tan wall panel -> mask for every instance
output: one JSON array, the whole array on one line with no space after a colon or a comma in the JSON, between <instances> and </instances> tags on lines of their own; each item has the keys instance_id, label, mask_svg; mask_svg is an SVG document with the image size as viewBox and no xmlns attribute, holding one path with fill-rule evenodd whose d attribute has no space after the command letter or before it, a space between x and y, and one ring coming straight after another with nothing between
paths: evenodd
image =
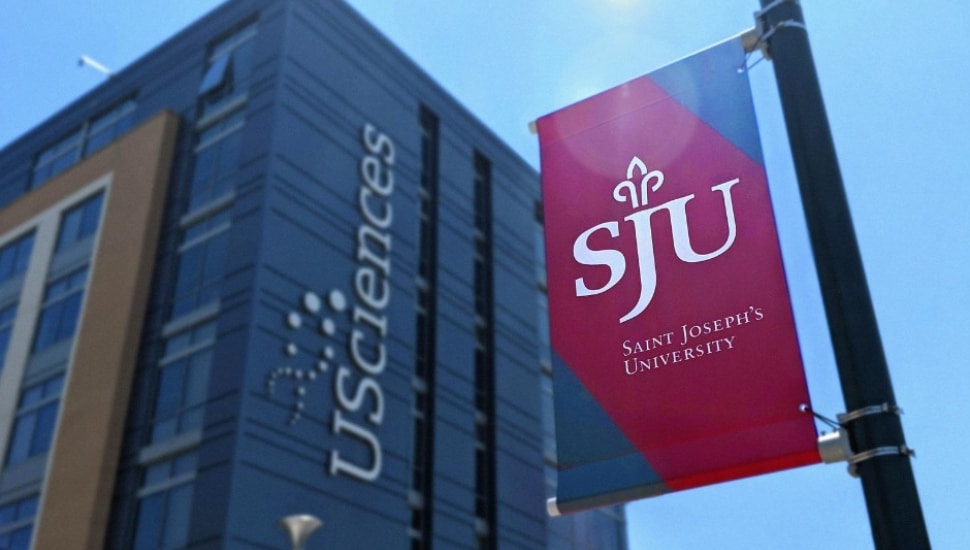
<instances>
[{"instance_id":1,"label":"tan wall panel","mask_svg":"<svg viewBox=\"0 0 970 550\"><path fill-rule=\"evenodd\" d=\"M177 116L163 111L116 142L3 209L0 234L106 174L113 174L97 246L92 258L92 270L69 373L62 400L58 428L50 454L46 483L36 524L34 548L38 550L95 549L103 548L133 375L155 257L158 234L175 145L178 122Z\"/></svg>"}]
</instances>

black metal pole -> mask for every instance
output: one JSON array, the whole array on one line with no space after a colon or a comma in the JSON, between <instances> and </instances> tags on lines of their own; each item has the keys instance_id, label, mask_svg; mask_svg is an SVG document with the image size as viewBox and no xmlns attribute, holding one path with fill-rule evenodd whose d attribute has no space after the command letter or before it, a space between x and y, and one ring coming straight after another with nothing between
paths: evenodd
<instances>
[{"instance_id":1,"label":"black metal pole","mask_svg":"<svg viewBox=\"0 0 970 550\"><path fill-rule=\"evenodd\" d=\"M931 548L899 417L895 412L896 403L852 222L801 9L797 1L760 0L763 10L759 16L763 35L767 37L769 53L772 58L809 232L846 407L849 412L876 405L889 404L887 412L866 415L846 423L855 454L876 449L889 453L860 462L855 466L862 482L876 548L913 550Z\"/></svg>"}]
</instances>

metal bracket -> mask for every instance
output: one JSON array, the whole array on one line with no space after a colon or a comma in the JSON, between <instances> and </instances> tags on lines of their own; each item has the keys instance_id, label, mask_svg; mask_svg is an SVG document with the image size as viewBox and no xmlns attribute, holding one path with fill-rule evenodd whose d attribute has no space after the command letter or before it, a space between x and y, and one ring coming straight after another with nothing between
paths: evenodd
<instances>
[{"instance_id":1,"label":"metal bracket","mask_svg":"<svg viewBox=\"0 0 970 550\"><path fill-rule=\"evenodd\" d=\"M881 414L890 414L901 415L903 411L900 407L886 403L879 405L866 406L847 413L837 415L838 424L842 427L830 434L824 434L819 439L819 450L825 464L845 460L849 463L848 471L851 476L858 477L858 464L876 457L898 455L915 457L915 451L904 444L896 446L883 446L853 454L848 445L848 434L845 428L849 423L867 416Z\"/></svg>"},{"instance_id":2,"label":"metal bracket","mask_svg":"<svg viewBox=\"0 0 970 550\"><path fill-rule=\"evenodd\" d=\"M889 446L879 447L866 451L852 455L848 460L849 464L848 470L850 475L859 478L857 466L860 463L877 457L884 456L900 455L908 457L916 457L915 451L904 444L897 446Z\"/></svg>"},{"instance_id":3,"label":"metal bracket","mask_svg":"<svg viewBox=\"0 0 970 550\"><path fill-rule=\"evenodd\" d=\"M775 1L766 6L760 10L754 13L755 20L760 22L761 19L764 15L778 6L787 2L791 2L798 3L798 0L775 0Z\"/></svg>"},{"instance_id":4,"label":"metal bracket","mask_svg":"<svg viewBox=\"0 0 970 550\"><path fill-rule=\"evenodd\" d=\"M818 439L818 449L823 462L829 464L844 461L849 463L848 472L854 477L858 477L857 464L881 456L901 455L915 457L915 451L905 445L879 447L858 453L853 453L850 445L848 432L846 428L849 423L862 417L879 414L894 414L899 415L903 412L900 407L886 403L882 404L864 407L844 414L837 415L837 424L814 412L806 405L802 405L801 410L812 414L836 429L828 433L822 433Z\"/></svg>"},{"instance_id":5,"label":"metal bracket","mask_svg":"<svg viewBox=\"0 0 970 550\"><path fill-rule=\"evenodd\" d=\"M824 464L829 464L851 460L853 454L849 442L848 432L843 427L828 433L822 433L818 439L818 450Z\"/></svg>"},{"instance_id":6,"label":"metal bracket","mask_svg":"<svg viewBox=\"0 0 970 550\"><path fill-rule=\"evenodd\" d=\"M863 407L847 413L837 415L838 424L844 425L865 416L880 414L890 414L901 415L903 412L901 408L895 405L891 405L888 403Z\"/></svg>"},{"instance_id":7,"label":"metal bracket","mask_svg":"<svg viewBox=\"0 0 970 550\"><path fill-rule=\"evenodd\" d=\"M791 19L777 22L768 29L765 21L764 16L779 5L789 2L798 2L798 0L776 0L762 9L754 13L756 27L747 31L742 34L742 42L744 51L749 55L757 50L761 52L762 58L755 62L755 64L765 59L771 60L771 55L768 46L768 40L780 29L786 27L801 28L807 32L807 27L802 23Z\"/></svg>"}]
</instances>

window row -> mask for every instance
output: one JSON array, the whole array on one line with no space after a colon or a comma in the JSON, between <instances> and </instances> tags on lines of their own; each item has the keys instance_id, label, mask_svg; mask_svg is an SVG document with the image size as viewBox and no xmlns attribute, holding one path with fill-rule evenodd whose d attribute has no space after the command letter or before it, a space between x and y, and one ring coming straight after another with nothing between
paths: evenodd
<instances>
[{"instance_id":1,"label":"window row","mask_svg":"<svg viewBox=\"0 0 970 550\"><path fill-rule=\"evenodd\" d=\"M541 401L543 448L546 465L547 486L554 491L555 485L554 468L557 460L557 450L555 428L555 411L552 374L552 357L548 297L546 290L546 260L542 204L537 200L534 206L534 247L537 288L536 293L537 301L536 308L538 361L541 369Z\"/></svg>"},{"instance_id":2,"label":"window row","mask_svg":"<svg viewBox=\"0 0 970 550\"><path fill-rule=\"evenodd\" d=\"M13 304L0 308L0 373L2 373L4 365L6 353L9 344L17 308L17 304Z\"/></svg>"},{"instance_id":3,"label":"window row","mask_svg":"<svg viewBox=\"0 0 970 550\"><path fill-rule=\"evenodd\" d=\"M0 285L25 272L28 266L34 238L32 231L0 249Z\"/></svg>"},{"instance_id":4,"label":"window row","mask_svg":"<svg viewBox=\"0 0 970 550\"><path fill-rule=\"evenodd\" d=\"M165 343L163 357L156 370L154 401L152 411L150 442L157 443L201 427L204 419L204 410L213 359L213 347L216 335L216 322L212 320L195 326L171 337Z\"/></svg>"},{"instance_id":5,"label":"window row","mask_svg":"<svg viewBox=\"0 0 970 550\"><path fill-rule=\"evenodd\" d=\"M183 243L180 247L173 294L170 318L176 318L217 300L228 258L229 231L230 225L229 210L227 209L209 215L195 222L183 231Z\"/></svg>"},{"instance_id":6,"label":"window row","mask_svg":"<svg viewBox=\"0 0 970 550\"><path fill-rule=\"evenodd\" d=\"M193 221L183 229L169 318L176 318L214 301L218 298L220 284L225 274L231 219L230 201L219 207L219 209ZM233 187L232 176L237 172L244 114L240 109L199 133L200 142L196 149L195 163L188 191L189 197L187 207L190 214L204 211L220 203L220 199L228 198Z\"/></svg>"},{"instance_id":7,"label":"window row","mask_svg":"<svg viewBox=\"0 0 970 550\"><path fill-rule=\"evenodd\" d=\"M105 194L101 192L89 198L66 211L62 215L55 248L55 252L68 248L72 245L93 235L98 229ZM24 273L28 267L34 241L34 233L31 232L0 248L0 285Z\"/></svg>"},{"instance_id":8,"label":"window row","mask_svg":"<svg viewBox=\"0 0 970 550\"><path fill-rule=\"evenodd\" d=\"M87 266L52 281L47 285L37 327L34 336L32 351L38 352L73 336L78 323L88 271ZM65 212L62 217L58 235L56 250L64 249L93 235L98 229L104 194L99 193ZM0 283L24 272L27 266L35 234L31 233L0 250ZM11 305L0 309L0 369L2 369L16 311L15 306Z\"/></svg>"},{"instance_id":9,"label":"window row","mask_svg":"<svg viewBox=\"0 0 970 550\"><path fill-rule=\"evenodd\" d=\"M95 234L99 225L104 198L104 193L100 192L68 210L62 215L55 252L63 250Z\"/></svg>"},{"instance_id":10,"label":"window row","mask_svg":"<svg viewBox=\"0 0 970 550\"><path fill-rule=\"evenodd\" d=\"M29 458L46 453L50 448L53 437L64 379L64 373L26 388L22 391L16 418L9 445L6 461L7 466L19 463Z\"/></svg>"},{"instance_id":11,"label":"window row","mask_svg":"<svg viewBox=\"0 0 970 550\"><path fill-rule=\"evenodd\" d=\"M212 45L198 93L200 118L196 133L195 155L187 192L186 211L192 216L213 207L229 197L234 185L232 177L238 172L245 115L245 94L252 69L257 22L253 21L238 28ZM170 319L182 316L217 300L227 260L231 211L223 206L219 211L196 220L183 230L169 314Z\"/></svg>"},{"instance_id":12,"label":"window row","mask_svg":"<svg viewBox=\"0 0 970 550\"><path fill-rule=\"evenodd\" d=\"M414 395L413 455L411 487L416 498L411 508L411 528L409 532L412 550L426 550L432 546L431 520L432 514L434 435L433 431L434 395L428 391L428 386L433 386L435 377L435 314L436 306L434 292L437 261L437 217L438 151L439 145L437 116L423 105L418 116L421 135L421 168L418 209L420 238L418 253L418 270L415 357L415 376L417 384Z\"/></svg>"},{"instance_id":13,"label":"window row","mask_svg":"<svg viewBox=\"0 0 970 550\"><path fill-rule=\"evenodd\" d=\"M254 63L256 23L251 22L231 34L227 37L213 45L198 91L201 105L201 115L204 116L215 112L244 96L250 83Z\"/></svg>"},{"instance_id":14,"label":"window row","mask_svg":"<svg viewBox=\"0 0 970 550\"><path fill-rule=\"evenodd\" d=\"M139 492L139 500L132 550L159 550L183 547L188 541L191 507L194 490L194 480L198 459L197 453L193 451L160 461L145 467L142 474L142 488Z\"/></svg>"},{"instance_id":15,"label":"window row","mask_svg":"<svg viewBox=\"0 0 970 550\"><path fill-rule=\"evenodd\" d=\"M91 155L113 141L133 126L136 103L131 99L127 99L92 119L53 145L42 151L36 157L30 188L34 188L45 181L69 168L83 158Z\"/></svg>"},{"instance_id":16,"label":"window row","mask_svg":"<svg viewBox=\"0 0 970 550\"><path fill-rule=\"evenodd\" d=\"M33 349L35 353L43 350L53 345L73 337L78 324L88 272L87 265L48 284L34 339Z\"/></svg>"},{"instance_id":17,"label":"window row","mask_svg":"<svg viewBox=\"0 0 970 550\"><path fill-rule=\"evenodd\" d=\"M38 496L34 495L29 497L0 506L0 549L7 550L29 550L32 536L33 522L38 506Z\"/></svg>"},{"instance_id":18,"label":"window row","mask_svg":"<svg viewBox=\"0 0 970 550\"><path fill-rule=\"evenodd\" d=\"M493 268L491 260L491 162L477 150L474 155L474 178L475 244L473 289L476 318L476 346L474 357L475 404L476 408L475 501L477 546L481 549L494 549L496 545L496 490L495 403L495 357L491 332L494 325L493 312Z\"/></svg>"},{"instance_id":19,"label":"window row","mask_svg":"<svg viewBox=\"0 0 970 550\"><path fill-rule=\"evenodd\" d=\"M202 427L204 408L212 364L212 350L211 346L160 365L158 375L151 438L152 443L159 442L185 432Z\"/></svg>"},{"instance_id":20,"label":"window row","mask_svg":"<svg viewBox=\"0 0 970 550\"><path fill-rule=\"evenodd\" d=\"M198 89L198 124L192 170L187 187L185 208L188 216L184 219L170 301L169 319L179 318L217 301L227 262L231 217L230 201L218 206L230 194L234 184L232 178L238 171L245 115L244 106L253 66L256 23L250 22L212 45ZM164 343L163 356L153 374L154 397L149 420L151 445L201 427L213 359L216 322L208 321L171 336ZM130 548L136 550L151 550L181 547L188 543L197 455L194 451L145 466Z\"/></svg>"},{"instance_id":21,"label":"window row","mask_svg":"<svg viewBox=\"0 0 970 550\"><path fill-rule=\"evenodd\" d=\"M16 417L9 442L5 463L10 465L47 452L50 448L57 416L64 377L63 373L22 389ZM73 337L77 329L88 276L88 266L84 266L50 281L46 286L33 338L32 351L36 353ZM65 212L62 217L58 237L58 250L88 237L97 230L104 194L99 193ZM18 303L0 308L0 370L2 370L14 325ZM33 240L32 233L3 249L0 256L13 257L6 265L19 265L21 272L25 267ZM16 272L12 269L6 273Z\"/></svg>"},{"instance_id":22,"label":"window row","mask_svg":"<svg viewBox=\"0 0 970 550\"><path fill-rule=\"evenodd\" d=\"M244 124L244 110L238 110L215 123L199 133L194 167L189 190L189 211L196 209L224 195L231 187L230 177L238 169L242 134L241 130Z\"/></svg>"}]
</instances>

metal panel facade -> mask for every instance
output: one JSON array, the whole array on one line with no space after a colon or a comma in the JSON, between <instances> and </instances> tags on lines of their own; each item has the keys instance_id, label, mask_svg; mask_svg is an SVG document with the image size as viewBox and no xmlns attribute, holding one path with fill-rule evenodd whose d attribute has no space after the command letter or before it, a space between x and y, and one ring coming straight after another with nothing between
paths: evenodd
<instances>
[{"instance_id":1,"label":"metal panel facade","mask_svg":"<svg viewBox=\"0 0 970 550\"><path fill-rule=\"evenodd\" d=\"M111 508L107 547L279 548L284 540L275 523L286 514L313 513L325 522L308 547L375 548L579 548L626 547L622 514L547 519L541 406L534 214L539 191L537 174L366 22L341 2L242 0L223 5L0 152L0 209L29 191L37 153L122 99L134 99L133 125L166 108L181 117L145 322ZM0 505L13 498L0 490Z\"/></svg>"}]
</instances>

